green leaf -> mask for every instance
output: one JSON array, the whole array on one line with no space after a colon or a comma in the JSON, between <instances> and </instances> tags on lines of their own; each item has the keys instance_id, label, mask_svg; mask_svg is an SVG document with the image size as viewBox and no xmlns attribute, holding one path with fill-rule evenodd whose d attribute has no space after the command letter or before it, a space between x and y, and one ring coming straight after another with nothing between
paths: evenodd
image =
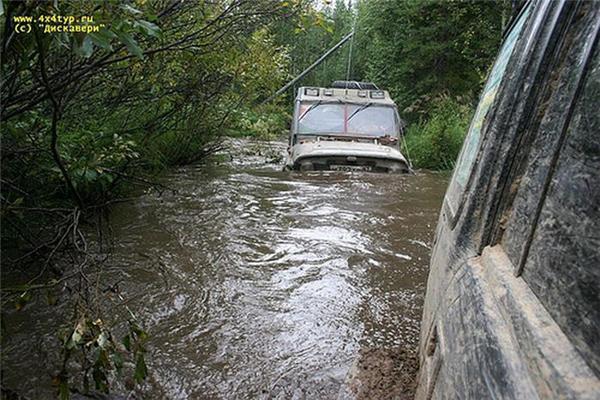
<instances>
[{"instance_id":1,"label":"green leaf","mask_svg":"<svg viewBox=\"0 0 600 400\"><path fill-rule=\"evenodd\" d=\"M121 373L124 363L124 359L121 353L117 352L116 352L111 355L111 357L113 362L118 373Z\"/></svg>"},{"instance_id":2,"label":"green leaf","mask_svg":"<svg viewBox=\"0 0 600 400\"><path fill-rule=\"evenodd\" d=\"M134 378L137 383L141 383L146 378L147 374L147 368L145 363L144 356L141 352L137 358L135 370Z\"/></svg>"},{"instance_id":3,"label":"green leaf","mask_svg":"<svg viewBox=\"0 0 600 400\"><path fill-rule=\"evenodd\" d=\"M91 182L93 181L97 178L98 174L95 170L91 169L86 169L84 174L83 176L86 181Z\"/></svg>"},{"instance_id":4,"label":"green leaf","mask_svg":"<svg viewBox=\"0 0 600 400\"><path fill-rule=\"evenodd\" d=\"M83 40L82 44L80 48L81 52L81 54L84 58L88 58L92 55L93 51L93 43L90 37L86 36Z\"/></svg>"},{"instance_id":5,"label":"green leaf","mask_svg":"<svg viewBox=\"0 0 600 400\"><path fill-rule=\"evenodd\" d=\"M118 37L114 33L106 29L102 29L98 32L89 33L88 35L94 44L101 48L108 50L112 50L111 39Z\"/></svg>"},{"instance_id":6,"label":"green leaf","mask_svg":"<svg viewBox=\"0 0 600 400\"><path fill-rule=\"evenodd\" d=\"M145 58L144 57L143 54L143 50L142 50L134 39L129 33L125 32L119 32L117 35L121 42L126 45L126 46L130 53L136 56L141 59Z\"/></svg>"},{"instance_id":7,"label":"green leaf","mask_svg":"<svg viewBox=\"0 0 600 400\"><path fill-rule=\"evenodd\" d=\"M127 4L123 4L119 6L122 8L122 9L132 13L133 14L142 14L142 11L139 10Z\"/></svg>"},{"instance_id":8,"label":"green leaf","mask_svg":"<svg viewBox=\"0 0 600 400\"><path fill-rule=\"evenodd\" d=\"M139 27L145 34L156 37L159 37L161 32L160 28L155 24L154 23L142 20L138 20L134 22L134 27Z\"/></svg>"},{"instance_id":9,"label":"green leaf","mask_svg":"<svg viewBox=\"0 0 600 400\"><path fill-rule=\"evenodd\" d=\"M135 333L135 335L140 343L142 343L147 340L148 335L143 329L136 324L133 324L131 328L131 331Z\"/></svg>"},{"instance_id":10,"label":"green leaf","mask_svg":"<svg viewBox=\"0 0 600 400\"><path fill-rule=\"evenodd\" d=\"M126 335L122 340L122 342L125 348L129 351L131 351L131 337L130 335Z\"/></svg>"},{"instance_id":11,"label":"green leaf","mask_svg":"<svg viewBox=\"0 0 600 400\"><path fill-rule=\"evenodd\" d=\"M67 344L67 348L70 349L74 348L77 345L82 342L82 337L81 333L76 330L75 330L71 336L69 343Z\"/></svg>"},{"instance_id":12,"label":"green leaf","mask_svg":"<svg viewBox=\"0 0 600 400\"><path fill-rule=\"evenodd\" d=\"M72 397L70 397L70 393L68 383L66 380L61 380L59 387L59 396L60 400L68 400Z\"/></svg>"}]
</instances>

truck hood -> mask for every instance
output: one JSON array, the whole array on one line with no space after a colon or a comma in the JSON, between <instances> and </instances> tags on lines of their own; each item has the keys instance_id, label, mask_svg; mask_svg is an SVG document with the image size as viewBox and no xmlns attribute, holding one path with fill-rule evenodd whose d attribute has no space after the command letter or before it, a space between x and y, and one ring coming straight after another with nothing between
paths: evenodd
<instances>
[{"instance_id":1,"label":"truck hood","mask_svg":"<svg viewBox=\"0 0 600 400\"><path fill-rule=\"evenodd\" d=\"M330 141L313 141L294 145L291 150L290 155L290 160L292 164L304 158L313 157L350 156L381 159L402 162L408 166L408 163L404 156L398 150L394 148L373 143L338 141Z\"/></svg>"}]
</instances>

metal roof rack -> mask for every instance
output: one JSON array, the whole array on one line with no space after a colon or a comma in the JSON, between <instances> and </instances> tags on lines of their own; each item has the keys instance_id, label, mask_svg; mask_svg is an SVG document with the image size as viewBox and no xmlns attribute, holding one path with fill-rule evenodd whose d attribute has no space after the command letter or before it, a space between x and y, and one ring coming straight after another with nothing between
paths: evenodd
<instances>
[{"instance_id":1,"label":"metal roof rack","mask_svg":"<svg viewBox=\"0 0 600 400\"><path fill-rule=\"evenodd\" d=\"M331 88L347 89L370 90L380 90L374 83L368 82L349 81L341 80L337 80L332 83Z\"/></svg>"}]
</instances>

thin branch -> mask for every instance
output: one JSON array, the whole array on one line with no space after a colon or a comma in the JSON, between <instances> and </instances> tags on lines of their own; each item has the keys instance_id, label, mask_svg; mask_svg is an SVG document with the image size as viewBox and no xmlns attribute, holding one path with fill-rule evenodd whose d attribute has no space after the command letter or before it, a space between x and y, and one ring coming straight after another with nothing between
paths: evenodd
<instances>
[{"instance_id":1,"label":"thin branch","mask_svg":"<svg viewBox=\"0 0 600 400\"><path fill-rule=\"evenodd\" d=\"M83 202L78 192L75 188L73 184L70 176L64 165L58 149L58 134L57 129L58 121L60 118L60 102L54 95L53 91L48 82L45 64L45 55L44 46L40 36L39 30L35 27L34 32L38 48L39 56L40 72L42 77L42 81L46 89L52 104L53 109L51 125L50 131L51 135L51 150L53 158L76 202L80 208L84 208Z\"/></svg>"}]
</instances>

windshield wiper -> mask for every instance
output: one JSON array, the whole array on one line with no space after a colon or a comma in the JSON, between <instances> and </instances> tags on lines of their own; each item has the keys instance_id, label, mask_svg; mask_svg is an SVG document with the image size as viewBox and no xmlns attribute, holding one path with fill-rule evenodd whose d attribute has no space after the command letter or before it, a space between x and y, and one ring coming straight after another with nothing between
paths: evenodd
<instances>
[{"instance_id":1,"label":"windshield wiper","mask_svg":"<svg viewBox=\"0 0 600 400\"><path fill-rule=\"evenodd\" d=\"M305 116L315 108L321 104L324 101L320 100L319 101L313 104L302 114L298 120L298 121L302 120Z\"/></svg>"},{"instance_id":2,"label":"windshield wiper","mask_svg":"<svg viewBox=\"0 0 600 400\"><path fill-rule=\"evenodd\" d=\"M347 119L348 122L351 118L352 118L358 113L369 107L373 105L373 103L371 102L368 103L362 106L352 113Z\"/></svg>"},{"instance_id":3,"label":"windshield wiper","mask_svg":"<svg viewBox=\"0 0 600 400\"><path fill-rule=\"evenodd\" d=\"M322 100L320 100L315 103L314 103L299 117L298 121L302 120L305 116L315 108L324 103L324 101ZM338 103L343 103L341 99L332 99L332 101L327 101L326 105L327 104L330 104L335 102Z\"/></svg>"}]
</instances>

